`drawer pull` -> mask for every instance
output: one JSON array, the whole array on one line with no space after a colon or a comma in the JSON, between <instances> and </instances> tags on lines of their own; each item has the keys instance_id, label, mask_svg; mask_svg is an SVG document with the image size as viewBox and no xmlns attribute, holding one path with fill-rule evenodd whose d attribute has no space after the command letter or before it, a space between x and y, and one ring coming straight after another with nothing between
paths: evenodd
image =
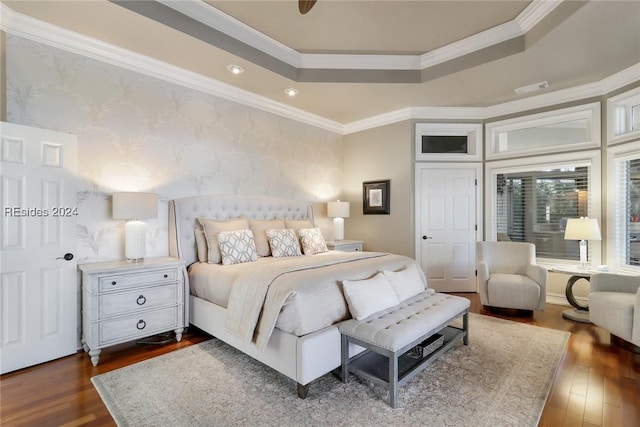
<instances>
[{"instance_id":1,"label":"drawer pull","mask_svg":"<svg viewBox=\"0 0 640 427\"><path fill-rule=\"evenodd\" d=\"M117 282L116 281L112 281L111 284L112 285L116 285Z\"/></svg>"},{"instance_id":2,"label":"drawer pull","mask_svg":"<svg viewBox=\"0 0 640 427\"><path fill-rule=\"evenodd\" d=\"M136 303L141 306L145 304L147 300L145 299L147 298L142 295L141 295L137 298Z\"/></svg>"},{"instance_id":3,"label":"drawer pull","mask_svg":"<svg viewBox=\"0 0 640 427\"><path fill-rule=\"evenodd\" d=\"M146 323L143 319L139 320L136 326L138 330L141 330L145 328L146 327Z\"/></svg>"},{"instance_id":4,"label":"drawer pull","mask_svg":"<svg viewBox=\"0 0 640 427\"><path fill-rule=\"evenodd\" d=\"M164 276L164 278L168 278L168 274L164 274L163 278Z\"/></svg>"}]
</instances>

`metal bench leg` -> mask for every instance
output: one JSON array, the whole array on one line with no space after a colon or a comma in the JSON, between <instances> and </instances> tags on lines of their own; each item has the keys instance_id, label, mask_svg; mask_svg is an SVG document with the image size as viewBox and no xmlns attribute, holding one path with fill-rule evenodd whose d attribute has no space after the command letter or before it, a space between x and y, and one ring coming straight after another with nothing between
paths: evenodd
<instances>
[{"instance_id":1,"label":"metal bench leg","mask_svg":"<svg viewBox=\"0 0 640 427\"><path fill-rule=\"evenodd\" d=\"M391 408L397 408L398 390L398 354L394 353L394 354L389 356L389 383L390 403Z\"/></svg>"},{"instance_id":2,"label":"metal bench leg","mask_svg":"<svg viewBox=\"0 0 640 427\"><path fill-rule=\"evenodd\" d=\"M467 310L463 316L463 329L465 333L464 337L463 338L463 343L464 345L468 345L469 339L469 313Z\"/></svg>"},{"instance_id":3,"label":"metal bench leg","mask_svg":"<svg viewBox=\"0 0 640 427\"><path fill-rule=\"evenodd\" d=\"M349 349L348 340L346 335L341 335L341 372L342 382L344 383L348 382L349 372L348 373L349 355Z\"/></svg>"}]
</instances>

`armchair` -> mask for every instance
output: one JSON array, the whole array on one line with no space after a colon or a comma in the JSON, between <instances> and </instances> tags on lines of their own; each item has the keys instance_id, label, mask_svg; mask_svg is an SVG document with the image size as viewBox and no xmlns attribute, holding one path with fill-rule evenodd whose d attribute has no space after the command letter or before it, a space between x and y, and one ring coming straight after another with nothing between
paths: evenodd
<instances>
[{"instance_id":1,"label":"armchair","mask_svg":"<svg viewBox=\"0 0 640 427\"><path fill-rule=\"evenodd\" d=\"M482 304L487 306L525 310L544 310L546 298L546 291L547 269L536 264L535 245L531 243L519 242L478 242L478 274L479 288Z\"/></svg>"},{"instance_id":2,"label":"armchair","mask_svg":"<svg viewBox=\"0 0 640 427\"><path fill-rule=\"evenodd\" d=\"M640 276L631 276L609 273L598 272L591 276L591 281L589 300L589 318L591 322L609 331L612 335L632 344L637 347L631 349L640 353L640 314Z\"/></svg>"}]
</instances>

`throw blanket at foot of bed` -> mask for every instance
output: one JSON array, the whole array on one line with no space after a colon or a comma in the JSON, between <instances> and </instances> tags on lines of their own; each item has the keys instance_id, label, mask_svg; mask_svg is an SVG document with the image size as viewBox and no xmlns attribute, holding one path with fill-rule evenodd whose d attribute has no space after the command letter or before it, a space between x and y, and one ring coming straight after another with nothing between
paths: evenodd
<instances>
[{"instance_id":1,"label":"throw blanket at foot of bed","mask_svg":"<svg viewBox=\"0 0 640 427\"><path fill-rule=\"evenodd\" d=\"M378 272L384 270L399 271L416 262L412 259L404 256L385 253L365 252L331 252L325 254L310 256L292 257L283 265L266 265L257 268L250 273L239 277L234 284L229 297L225 326L228 331L248 342L254 340L259 349L264 349L271 335L279 314L287 299L293 297L301 287L313 288L320 291L324 288L332 287L341 289L343 280L361 280L371 277ZM348 318L348 309L345 301L341 300L344 316L340 319L328 319L325 326L329 326L334 322Z\"/></svg>"}]
</instances>

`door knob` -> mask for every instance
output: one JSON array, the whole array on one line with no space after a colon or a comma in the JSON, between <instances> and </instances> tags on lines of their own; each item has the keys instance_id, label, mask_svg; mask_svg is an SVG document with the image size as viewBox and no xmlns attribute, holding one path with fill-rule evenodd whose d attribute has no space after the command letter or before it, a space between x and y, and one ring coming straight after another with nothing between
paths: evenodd
<instances>
[{"instance_id":1,"label":"door knob","mask_svg":"<svg viewBox=\"0 0 640 427\"><path fill-rule=\"evenodd\" d=\"M55 259L63 259L67 261L73 260L74 256L72 253L66 253L63 257L59 257Z\"/></svg>"},{"instance_id":2,"label":"door knob","mask_svg":"<svg viewBox=\"0 0 640 427\"><path fill-rule=\"evenodd\" d=\"M423 240L432 239L432 236L428 236L424 235L422 237Z\"/></svg>"}]
</instances>

